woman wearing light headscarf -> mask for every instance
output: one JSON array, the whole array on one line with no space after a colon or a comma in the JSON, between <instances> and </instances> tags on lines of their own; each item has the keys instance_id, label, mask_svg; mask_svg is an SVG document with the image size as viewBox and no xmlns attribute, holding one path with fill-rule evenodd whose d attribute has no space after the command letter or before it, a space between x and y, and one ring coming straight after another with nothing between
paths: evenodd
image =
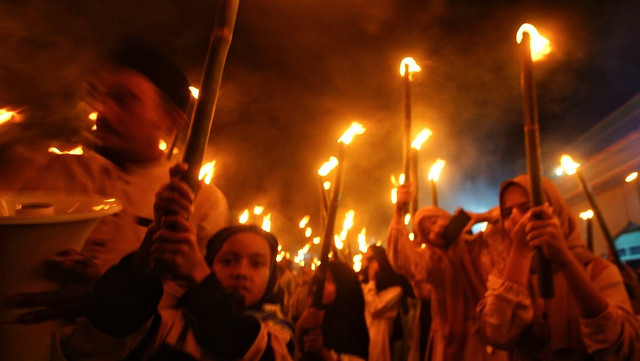
<instances>
[{"instance_id":1,"label":"woman wearing light headscarf","mask_svg":"<svg viewBox=\"0 0 640 361\"><path fill-rule=\"evenodd\" d=\"M490 226L484 234L471 235L467 227L448 248L442 237L442 232L453 216L444 210L430 206L419 209L414 216L414 232L417 241L410 241L408 232L404 222L403 204L411 199L408 185L399 188L395 215L390 227L388 238L389 257L395 269L409 278L418 296L423 299L430 300L432 321L424 360L439 361L506 360L506 353L493 349L480 339L476 331L475 308L485 292L485 281L493 266L493 261L488 248L487 236L493 227ZM409 360L420 360L418 350L416 337ZM490 214L474 215L475 222L491 220ZM422 243L426 243L426 248L418 247Z\"/></svg>"},{"instance_id":2,"label":"woman wearing light headscarf","mask_svg":"<svg viewBox=\"0 0 640 361\"><path fill-rule=\"evenodd\" d=\"M586 248L579 235L576 221L569 208L553 184L548 179L543 179L543 186L547 204L534 208L530 207L528 176L522 175L502 184L500 194L500 207L505 239L512 243L509 256L504 266L496 269L489 278L486 293L478 308L478 318L480 331L493 346L509 349L514 360L589 360L596 359L619 360L640 360L640 337L638 322L633 313L618 270L610 263L594 255ZM534 253L534 247L541 247L551 263L555 296L550 299L542 299L538 292L537 262Z\"/></svg>"}]
</instances>

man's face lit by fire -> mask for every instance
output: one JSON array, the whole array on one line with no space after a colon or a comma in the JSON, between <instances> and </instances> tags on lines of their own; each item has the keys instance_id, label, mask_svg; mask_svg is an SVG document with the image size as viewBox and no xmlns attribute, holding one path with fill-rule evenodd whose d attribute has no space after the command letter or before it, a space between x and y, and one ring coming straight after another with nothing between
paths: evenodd
<instances>
[{"instance_id":1,"label":"man's face lit by fire","mask_svg":"<svg viewBox=\"0 0 640 361\"><path fill-rule=\"evenodd\" d=\"M152 82L142 75L130 69L122 67L114 67L102 71L90 86L92 98L88 101L98 112L95 134L100 146L104 149L110 157L116 157L115 161L134 162L145 162L160 158L163 154L158 145L161 138L169 142L174 130L172 123L165 110L167 105L163 103L162 95Z\"/></svg>"}]
</instances>

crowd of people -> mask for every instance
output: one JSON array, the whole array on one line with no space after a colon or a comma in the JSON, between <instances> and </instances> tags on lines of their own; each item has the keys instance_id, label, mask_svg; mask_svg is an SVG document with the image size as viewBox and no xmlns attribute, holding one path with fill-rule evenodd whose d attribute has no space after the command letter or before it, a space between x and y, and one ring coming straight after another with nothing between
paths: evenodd
<instances>
[{"instance_id":1,"label":"crowd of people","mask_svg":"<svg viewBox=\"0 0 640 361\"><path fill-rule=\"evenodd\" d=\"M505 181L500 189L499 208L473 218L453 239L442 236L453 215L436 207L422 207L414 216L414 241L403 221L412 194L409 183L400 187L394 216L390 223L386 248L370 245L359 273L336 257L313 270L293 268L289 261L277 262L278 242L275 236L254 225L230 225L227 200L215 186L203 185L195 192L180 179L188 165L170 165L158 148L159 139L171 139L184 121L189 92L187 79L175 65L152 50L137 45L124 47L91 85L91 103L98 111L95 151L80 157L54 157L41 168L52 180L44 183L37 178L25 181L21 188L94 193L118 197L124 204L122 213L104 218L79 251L62 250L52 262L75 277L66 279L59 290L42 294L16 294L5 302L13 307L45 307L22 314L17 321L28 324L61 317L73 320L73 324L57 331L52 352L57 360L317 360L428 361L453 360L640 360L640 325L617 267L590 252L579 235L575 218L552 182L544 180L545 205L531 208L527 175ZM539 291L539 258L534 250L539 247L551 264L554 298L543 298ZM485 232L470 233L470 225L482 221L489 222ZM323 284L320 303L310 302L319 284Z\"/></svg>"}]
</instances>

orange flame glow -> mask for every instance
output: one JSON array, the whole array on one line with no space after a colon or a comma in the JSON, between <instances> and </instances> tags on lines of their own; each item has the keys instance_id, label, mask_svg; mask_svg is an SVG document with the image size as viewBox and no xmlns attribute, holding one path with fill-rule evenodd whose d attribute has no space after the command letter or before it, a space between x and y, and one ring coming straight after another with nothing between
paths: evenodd
<instances>
[{"instance_id":1,"label":"orange flame glow","mask_svg":"<svg viewBox=\"0 0 640 361\"><path fill-rule=\"evenodd\" d=\"M517 43L520 44L522 40L524 31L530 34L530 43L531 55L532 61L537 61L541 59L545 56L550 53L551 49L549 40L544 37L540 35L536 28L532 24L524 23L519 29L516 36Z\"/></svg>"},{"instance_id":2,"label":"orange flame glow","mask_svg":"<svg viewBox=\"0 0 640 361\"><path fill-rule=\"evenodd\" d=\"M249 210L247 209L245 209L241 215L239 217L239 223L241 224L245 224L248 222L249 218Z\"/></svg>"},{"instance_id":3,"label":"orange flame glow","mask_svg":"<svg viewBox=\"0 0 640 361\"><path fill-rule=\"evenodd\" d=\"M162 151L166 151L168 146L166 142L162 139L160 139L159 142L158 148Z\"/></svg>"},{"instance_id":4,"label":"orange flame glow","mask_svg":"<svg viewBox=\"0 0 640 361\"><path fill-rule=\"evenodd\" d=\"M412 140L411 146L413 149L420 150L424 142L432 135L432 131L430 129L426 128L425 127L416 137L413 141Z\"/></svg>"},{"instance_id":5,"label":"orange flame glow","mask_svg":"<svg viewBox=\"0 0 640 361\"><path fill-rule=\"evenodd\" d=\"M210 184L213 176L215 172L215 167L216 161L214 160L212 161L204 164L201 168L199 174L199 180L203 180L205 184Z\"/></svg>"},{"instance_id":6,"label":"orange flame glow","mask_svg":"<svg viewBox=\"0 0 640 361\"><path fill-rule=\"evenodd\" d=\"M633 181L638 178L638 172L632 172L625 178L625 182L629 183Z\"/></svg>"},{"instance_id":7,"label":"orange flame glow","mask_svg":"<svg viewBox=\"0 0 640 361\"><path fill-rule=\"evenodd\" d=\"M310 219L310 217L309 215L305 215L300 221L299 224L299 228L305 228Z\"/></svg>"},{"instance_id":8,"label":"orange flame glow","mask_svg":"<svg viewBox=\"0 0 640 361\"><path fill-rule=\"evenodd\" d=\"M14 121L17 116L17 112L9 110L10 109L2 108L4 109L0 109L0 125L1 125L10 121Z\"/></svg>"},{"instance_id":9,"label":"orange flame glow","mask_svg":"<svg viewBox=\"0 0 640 361\"><path fill-rule=\"evenodd\" d=\"M593 218L594 214L593 210L589 209L588 210L580 213L579 216L581 219L586 220Z\"/></svg>"},{"instance_id":10,"label":"orange flame glow","mask_svg":"<svg viewBox=\"0 0 640 361\"><path fill-rule=\"evenodd\" d=\"M358 254L353 257L353 268L355 272L359 272L361 270L362 266L362 260L363 256L362 254Z\"/></svg>"},{"instance_id":11,"label":"orange flame glow","mask_svg":"<svg viewBox=\"0 0 640 361\"><path fill-rule=\"evenodd\" d=\"M361 232L358 235L358 245L360 252L365 253L367 252L368 248L368 246L366 240L366 228L362 228Z\"/></svg>"},{"instance_id":12,"label":"orange flame glow","mask_svg":"<svg viewBox=\"0 0 640 361\"><path fill-rule=\"evenodd\" d=\"M414 72L420 72L421 68L412 57L406 57L401 61L400 68L400 75L404 77L405 75L405 68L408 63L409 66L409 79L411 79L411 74Z\"/></svg>"},{"instance_id":13,"label":"orange flame glow","mask_svg":"<svg viewBox=\"0 0 640 361\"><path fill-rule=\"evenodd\" d=\"M198 99L199 95L199 89L197 87L193 86L189 86L189 89L193 98L196 99Z\"/></svg>"},{"instance_id":14,"label":"orange flame glow","mask_svg":"<svg viewBox=\"0 0 640 361\"><path fill-rule=\"evenodd\" d=\"M96 121L98 116L98 112L96 111L91 112L88 116L88 119L94 121Z\"/></svg>"},{"instance_id":15,"label":"orange flame glow","mask_svg":"<svg viewBox=\"0 0 640 361\"><path fill-rule=\"evenodd\" d=\"M354 136L363 134L366 130L363 125L357 122L352 122L351 126L349 128L338 140L338 142L342 142L346 145L350 144L353 139Z\"/></svg>"},{"instance_id":16,"label":"orange flame glow","mask_svg":"<svg viewBox=\"0 0 640 361\"><path fill-rule=\"evenodd\" d=\"M568 175L572 175L576 173L577 170L580 166L580 164L574 161L570 156L565 154L566 155L562 155L561 160L561 165L562 167Z\"/></svg>"},{"instance_id":17,"label":"orange flame glow","mask_svg":"<svg viewBox=\"0 0 640 361\"><path fill-rule=\"evenodd\" d=\"M353 227L354 223L354 221L355 211L352 209L345 213L345 219L343 223L343 229L349 230Z\"/></svg>"},{"instance_id":18,"label":"orange flame glow","mask_svg":"<svg viewBox=\"0 0 640 361\"><path fill-rule=\"evenodd\" d=\"M316 245L320 244L321 238L319 237L314 237L312 242L314 242L312 243Z\"/></svg>"},{"instance_id":19,"label":"orange flame glow","mask_svg":"<svg viewBox=\"0 0 640 361\"><path fill-rule=\"evenodd\" d=\"M268 232L272 231L271 230L271 213L269 213L263 217L263 221L261 227L264 230Z\"/></svg>"},{"instance_id":20,"label":"orange flame glow","mask_svg":"<svg viewBox=\"0 0 640 361\"><path fill-rule=\"evenodd\" d=\"M325 190L329 190L331 187L331 183L330 181L326 181L323 183L323 187Z\"/></svg>"},{"instance_id":21,"label":"orange flame glow","mask_svg":"<svg viewBox=\"0 0 640 361\"><path fill-rule=\"evenodd\" d=\"M398 189L396 188L392 188L391 193L391 200L392 204L396 204L397 202L397 193Z\"/></svg>"},{"instance_id":22,"label":"orange flame glow","mask_svg":"<svg viewBox=\"0 0 640 361\"><path fill-rule=\"evenodd\" d=\"M430 169L428 176L428 180L436 182L438 181L441 173L446 163L445 161L441 159L437 159L437 160L432 166Z\"/></svg>"},{"instance_id":23,"label":"orange flame glow","mask_svg":"<svg viewBox=\"0 0 640 361\"><path fill-rule=\"evenodd\" d=\"M307 237L307 238L311 236L312 234L312 229L309 227L308 226L305 230L305 237Z\"/></svg>"},{"instance_id":24,"label":"orange flame glow","mask_svg":"<svg viewBox=\"0 0 640 361\"><path fill-rule=\"evenodd\" d=\"M327 176L338 164L338 159L333 156L332 155L328 161L323 163L323 165L319 168L318 173L321 176Z\"/></svg>"},{"instance_id":25,"label":"orange flame glow","mask_svg":"<svg viewBox=\"0 0 640 361\"><path fill-rule=\"evenodd\" d=\"M67 151L62 151L55 147L52 147L48 148L48 152L56 154L66 154L77 155L81 155L83 154L83 150L82 146L77 146L77 147L71 150Z\"/></svg>"},{"instance_id":26,"label":"orange flame glow","mask_svg":"<svg viewBox=\"0 0 640 361\"><path fill-rule=\"evenodd\" d=\"M258 215L262 214L264 210L264 207L260 206L255 206L253 212L253 214Z\"/></svg>"}]
</instances>

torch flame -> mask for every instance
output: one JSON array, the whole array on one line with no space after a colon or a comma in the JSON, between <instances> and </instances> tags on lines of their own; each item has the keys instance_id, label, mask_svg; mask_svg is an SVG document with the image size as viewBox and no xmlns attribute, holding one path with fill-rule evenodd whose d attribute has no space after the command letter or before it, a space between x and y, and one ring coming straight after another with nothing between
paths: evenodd
<instances>
[{"instance_id":1,"label":"torch flame","mask_svg":"<svg viewBox=\"0 0 640 361\"><path fill-rule=\"evenodd\" d=\"M1 109L0 110L0 125L13 120L17 115L17 112L9 110L5 108Z\"/></svg>"},{"instance_id":2,"label":"torch flame","mask_svg":"<svg viewBox=\"0 0 640 361\"><path fill-rule=\"evenodd\" d=\"M319 168L318 173L319 175L324 177L325 176L329 174L338 164L338 159L333 156L332 155L328 161L323 163L323 165Z\"/></svg>"},{"instance_id":3,"label":"torch flame","mask_svg":"<svg viewBox=\"0 0 640 361\"><path fill-rule=\"evenodd\" d=\"M362 260L363 256L362 254L358 254L353 257L353 268L355 272L359 272L361 270L362 264Z\"/></svg>"},{"instance_id":4,"label":"torch flame","mask_svg":"<svg viewBox=\"0 0 640 361\"><path fill-rule=\"evenodd\" d=\"M411 74L414 72L420 72L421 68L412 57L406 57L401 61L400 68L400 75L404 77L405 75L405 68L408 63L409 66L409 79L411 79Z\"/></svg>"},{"instance_id":5,"label":"torch flame","mask_svg":"<svg viewBox=\"0 0 640 361\"><path fill-rule=\"evenodd\" d=\"M338 250L342 250L344 248L344 244L338 235L334 235L334 241L335 245Z\"/></svg>"},{"instance_id":6,"label":"torch flame","mask_svg":"<svg viewBox=\"0 0 640 361\"><path fill-rule=\"evenodd\" d=\"M269 213L263 217L263 221L261 227L264 230L268 232L270 232L271 228L271 213Z\"/></svg>"},{"instance_id":7,"label":"torch flame","mask_svg":"<svg viewBox=\"0 0 640 361\"><path fill-rule=\"evenodd\" d=\"M193 98L198 99L199 95L199 89L197 87L193 86L189 86L189 89Z\"/></svg>"},{"instance_id":8,"label":"torch flame","mask_svg":"<svg viewBox=\"0 0 640 361\"><path fill-rule=\"evenodd\" d=\"M311 236L312 234L312 229L309 227L308 226L305 230L305 237L307 237L307 238Z\"/></svg>"},{"instance_id":9,"label":"torch flame","mask_svg":"<svg viewBox=\"0 0 640 361\"><path fill-rule=\"evenodd\" d=\"M199 174L199 180L203 180L205 184L210 184L215 171L215 165L216 161L214 160L212 161L204 164L201 168Z\"/></svg>"},{"instance_id":10,"label":"torch flame","mask_svg":"<svg viewBox=\"0 0 640 361\"><path fill-rule=\"evenodd\" d=\"M593 218L594 214L593 210L589 209L588 210L580 213L579 216L581 219L586 220Z\"/></svg>"},{"instance_id":11,"label":"torch flame","mask_svg":"<svg viewBox=\"0 0 640 361\"><path fill-rule=\"evenodd\" d=\"M314 237L312 241L313 243L313 244L317 245L320 244L321 238L319 237Z\"/></svg>"},{"instance_id":12,"label":"torch flame","mask_svg":"<svg viewBox=\"0 0 640 361\"><path fill-rule=\"evenodd\" d=\"M166 151L168 146L166 142L162 139L160 139L159 142L158 148L162 151Z\"/></svg>"},{"instance_id":13,"label":"torch flame","mask_svg":"<svg viewBox=\"0 0 640 361\"><path fill-rule=\"evenodd\" d=\"M408 225L411 219L411 214L409 213L407 213L404 218L404 224L407 225Z\"/></svg>"},{"instance_id":14,"label":"torch flame","mask_svg":"<svg viewBox=\"0 0 640 361\"><path fill-rule=\"evenodd\" d=\"M299 228L305 228L306 225L310 219L310 217L309 215L305 215L301 220L299 223Z\"/></svg>"},{"instance_id":15,"label":"torch flame","mask_svg":"<svg viewBox=\"0 0 640 361\"><path fill-rule=\"evenodd\" d=\"M397 202L397 193L398 189L397 188L393 188L391 191L391 200L392 204L396 204Z\"/></svg>"},{"instance_id":16,"label":"torch flame","mask_svg":"<svg viewBox=\"0 0 640 361\"><path fill-rule=\"evenodd\" d=\"M343 227L344 229L349 230L353 227L354 223L354 219L355 211L352 209L345 213L345 219L343 223Z\"/></svg>"},{"instance_id":17,"label":"torch flame","mask_svg":"<svg viewBox=\"0 0 640 361\"><path fill-rule=\"evenodd\" d=\"M417 150L420 150L424 142L432 135L432 131L430 129L426 128L424 129L423 129L411 143L411 147Z\"/></svg>"},{"instance_id":18,"label":"torch flame","mask_svg":"<svg viewBox=\"0 0 640 361\"><path fill-rule=\"evenodd\" d=\"M93 120L91 121L96 121L98 116L98 112L96 111L91 112L88 116L88 119Z\"/></svg>"},{"instance_id":19,"label":"torch flame","mask_svg":"<svg viewBox=\"0 0 640 361\"><path fill-rule=\"evenodd\" d=\"M367 252L368 248L366 240L366 228L362 228L361 232L358 235L358 247L360 251L360 252L365 253Z\"/></svg>"},{"instance_id":20,"label":"torch flame","mask_svg":"<svg viewBox=\"0 0 640 361\"><path fill-rule=\"evenodd\" d=\"M363 127L363 125L357 122L352 122L351 126L349 128L338 140L338 142L342 142L346 145L350 144L353 139L354 136L364 134L365 130L367 129Z\"/></svg>"},{"instance_id":21,"label":"torch flame","mask_svg":"<svg viewBox=\"0 0 640 361\"><path fill-rule=\"evenodd\" d=\"M263 213L264 209L264 207L260 206L255 206L253 212L254 215L259 215Z\"/></svg>"},{"instance_id":22,"label":"torch flame","mask_svg":"<svg viewBox=\"0 0 640 361\"><path fill-rule=\"evenodd\" d=\"M562 155L561 159L561 163L562 167L568 175L572 175L576 173L577 170L580 166L580 164L574 161L570 156L565 154L566 155Z\"/></svg>"},{"instance_id":23,"label":"torch flame","mask_svg":"<svg viewBox=\"0 0 640 361\"><path fill-rule=\"evenodd\" d=\"M408 237L410 241L414 241L415 240L415 236L413 232L411 232Z\"/></svg>"},{"instance_id":24,"label":"torch flame","mask_svg":"<svg viewBox=\"0 0 640 361\"><path fill-rule=\"evenodd\" d=\"M245 224L248 222L249 216L249 210L247 209L245 209L243 213L239 216L239 223L241 224Z\"/></svg>"},{"instance_id":25,"label":"torch flame","mask_svg":"<svg viewBox=\"0 0 640 361\"><path fill-rule=\"evenodd\" d=\"M323 187L325 190L329 190L331 187L331 183L330 181L326 181L323 183Z\"/></svg>"},{"instance_id":26,"label":"torch flame","mask_svg":"<svg viewBox=\"0 0 640 361\"><path fill-rule=\"evenodd\" d=\"M81 155L83 154L83 150L82 146L77 146L77 147L69 151L62 151L55 147L52 147L48 148L48 152L56 154L66 154L77 155Z\"/></svg>"},{"instance_id":27,"label":"torch flame","mask_svg":"<svg viewBox=\"0 0 640 361\"><path fill-rule=\"evenodd\" d=\"M517 43L520 44L522 40L524 31L530 34L530 43L531 55L532 61L536 61L542 59L546 55L550 53L551 49L549 40L540 35L536 28L532 24L524 23L519 29L516 36Z\"/></svg>"},{"instance_id":28,"label":"torch flame","mask_svg":"<svg viewBox=\"0 0 640 361\"><path fill-rule=\"evenodd\" d=\"M432 166L430 169L428 176L428 180L436 182L438 181L441 173L446 163L445 161L441 159L437 159L437 160Z\"/></svg>"},{"instance_id":29,"label":"torch flame","mask_svg":"<svg viewBox=\"0 0 640 361\"><path fill-rule=\"evenodd\" d=\"M633 172L629 174L625 179L626 182L629 183L635 180L638 176L638 172Z\"/></svg>"}]
</instances>

